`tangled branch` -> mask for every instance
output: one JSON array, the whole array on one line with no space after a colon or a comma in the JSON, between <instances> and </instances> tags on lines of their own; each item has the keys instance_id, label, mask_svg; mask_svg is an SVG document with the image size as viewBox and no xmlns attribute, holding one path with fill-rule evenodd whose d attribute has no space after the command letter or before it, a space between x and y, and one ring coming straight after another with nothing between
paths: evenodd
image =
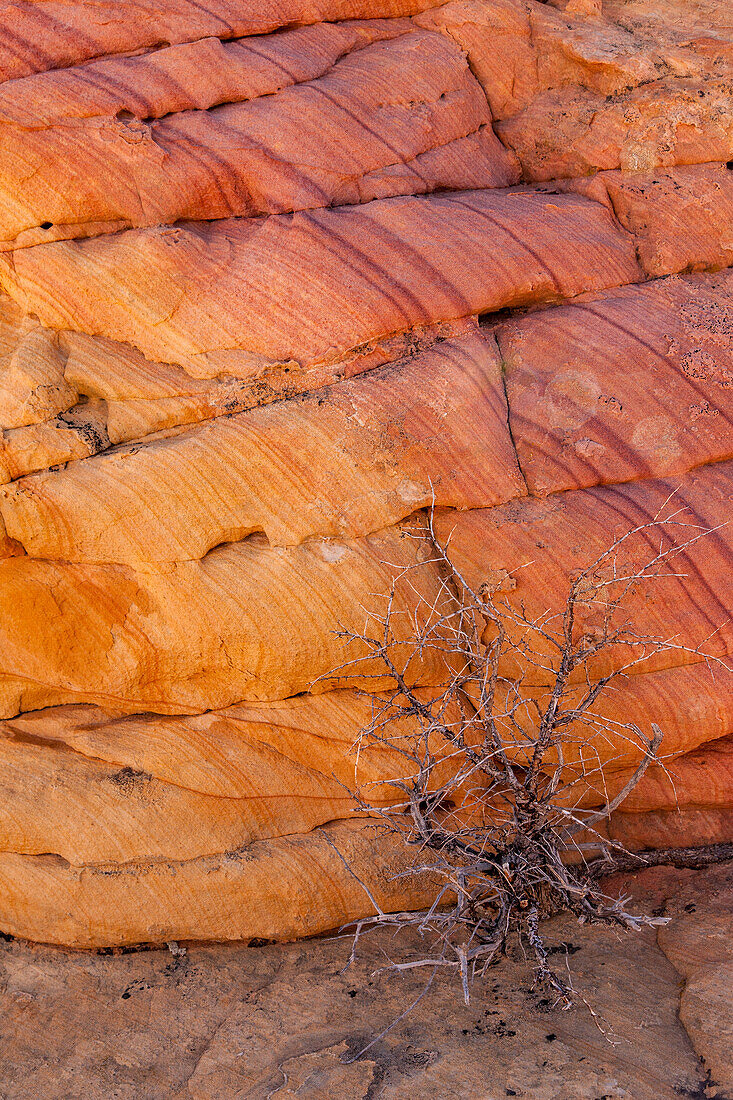
<instances>
[{"instance_id":1,"label":"tangled branch","mask_svg":"<svg viewBox=\"0 0 733 1100\"><path fill-rule=\"evenodd\" d=\"M675 561L707 532L686 523L679 512L657 517L618 536L600 556L571 579L562 610L530 618L521 602L507 598L506 577L473 587L457 567L448 542L437 539L433 510L409 534L430 546L428 560L397 572L382 613L369 613L364 631L341 630L340 637L360 654L335 671L343 683L363 682L368 665L382 685L386 673L394 688L388 693L356 689L371 700L372 718L355 745L356 757L373 750L388 751L398 763L393 778L352 791L356 806L417 850L414 862L403 876L431 875L438 884L429 909L388 914L379 910L356 925L354 951L362 934L373 927L415 928L430 945L425 957L390 966L399 971L420 967L453 969L468 1004L472 984L515 941L533 965L535 983L565 1008L575 1000L571 977L555 970L541 933L540 920L559 912L571 913L579 922L599 922L633 930L664 923L664 918L632 913L628 898L606 896L597 875L629 860L644 861L608 837L607 820L640 782L650 764L660 764L661 729L654 723L648 732L598 713L597 703L611 683L670 650L698 660L704 653L677 640L639 635L628 615L629 596L641 586L676 576ZM434 689L415 685L423 655L440 653L446 680ZM430 603L412 577L414 570L437 566L441 577L438 593ZM407 585L415 603L406 651L404 621L397 623L398 592ZM630 775L619 788L619 763L634 761ZM640 544L647 558L642 565L631 563ZM683 532L682 540L668 538L670 527Z\"/></svg>"}]
</instances>

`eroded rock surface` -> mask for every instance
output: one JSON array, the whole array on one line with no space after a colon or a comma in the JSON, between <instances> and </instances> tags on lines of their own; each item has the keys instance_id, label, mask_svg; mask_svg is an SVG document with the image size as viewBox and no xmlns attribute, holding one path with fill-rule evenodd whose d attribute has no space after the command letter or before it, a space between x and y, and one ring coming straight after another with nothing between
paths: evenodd
<instances>
[{"instance_id":1,"label":"eroded rock surface","mask_svg":"<svg viewBox=\"0 0 733 1100\"><path fill-rule=\"evenodd\" d=\"M0 930L51 942L90 946L182 939L291 938L325 931L370 908L341 851L387 908L419 904L430 885L393 878L409 857L354 814L349 788L368 781L384 800L399 764L389 752L352 753L366 720L365 703L334 674L346 657L337 629L360 628L398 570L429 559L424 510L435 503L437 528L459 567L539 615L556 607L572 576L616 535L667 510L682 517L663 537L679 547L700 529L716 529L678 554L679 572L632 601L638 630L687 645L639 665L603 703L611 720L664 727L666 769L651 769L608 831L630 847L708 843L733 839L731 564L733 365L733 22L725 0L302 0L51 4L40 0L0 10ZM293 1050L285 1075L298 1095L316 1073L347 1089L369 1072L341 1066L337 1036L317 1052ZM632 744L597 737L591 726L578 729L567 759L578 764L585 743L605 762L609 790L621 789L640 756ZM418 590L399 595L406 642L418 599L448 599L434 563L413 574ZM419 684L438 684L445 671L439 654L425 651L413 669ZM620 648L604 655L606 672L630 657ZM689 648L704 645L719 662L713 669ZM685 1011L696 1020L707 976ZM527 691L540 698L548 685L535 673ZM589 786L586 805L604 797Z\"/></svg>"},{"instance_id":2,"label":"eroded rock surface","mask_svg":"<svg viewBox=\"0 0 733 1100\"><path fill-rule=\"evenodd\" d=\"M127 1100L262 1100L297 1096L309 1100L408 1100L447 1096L468 1100L599 1100L678 1100L683 1097L729 1100L733 1095L730 919L733 906L733 880L729 864L703 872L653 870L611 882L611 889L633 895L633 906L672 918L658 933L622 934L561 919L543 926L555 962L566 958L577 987L596 1014L596 1021L582 1003L573 1012L554 1011L530 993L528 972L518 958L503 959L466 1008L455 986L439 980L430 995L358 1061L348 1061L408 1007L425 986L420 970L398 976L378 972L396 949L391 932L364 937L354 965L345 971L350 939L255 947L187 944L187 955L174 957L165 950L101 954L59 950L18 942L0 943L0 999L5 1025L0 1036L0 1088L8 1100L61 1096ZM406 937L401 946L406 960L419 957L420 942Z\"/></svg>"}]
</instances>

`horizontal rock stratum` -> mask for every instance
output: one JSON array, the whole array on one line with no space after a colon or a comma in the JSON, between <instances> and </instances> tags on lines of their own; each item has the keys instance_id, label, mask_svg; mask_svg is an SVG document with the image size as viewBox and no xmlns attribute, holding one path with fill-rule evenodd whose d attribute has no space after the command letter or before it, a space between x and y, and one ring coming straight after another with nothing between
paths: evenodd
<instances>
[{"instance_id":1,"label":"horizontal rock stratum","mask_svg":"<svg viewBox=\"0 0 733 1100\"><path fill-rule=\"evenodd\" d=\"M406 647L417 602L448 599L422 526L429 507L454 563L476 585L487 579L533 617L556 612L571 579L617 535L673 509L665 546L680 545L674 574L631 600L638 632L685 643L639 663L596 711L621 727L664 728L664 766L652 768L608 826L610 837L636 848L733 840L733 508L733 20L727 0L238 0L16 2L0 11L0 931L51 942L87 947L182 939L289 939L334 928L371 910L360 879L387 910L422 904L431 884L397 877L410 855L355 810L350 790L360 782L386 803L401 760L386 748L352 752L371 712L358 684L389 688L377 665L362 664L360 682L343 683L340 629L361 628L399 570L424 561L397 604ZM640 757L632 744L600 736L593 715L575 737L607 765L607 791L588 788L588 806L623 788ZM445 676L441 657L425 651L413 668L426 693ZM623 646L606 651L594 671L604 676L630 657ZM537 667L526 678L528 705L548 690ZM711 532L689 547L690 530Z\"/></svg>"}]
</instances>

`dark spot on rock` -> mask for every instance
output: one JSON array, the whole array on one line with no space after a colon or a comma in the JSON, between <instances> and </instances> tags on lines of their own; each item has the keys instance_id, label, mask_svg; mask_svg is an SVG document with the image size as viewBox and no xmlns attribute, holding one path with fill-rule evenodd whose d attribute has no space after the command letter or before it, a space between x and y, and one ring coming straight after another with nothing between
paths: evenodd
<instances>
[{"instance_id":1,"label":"dark spot on rock","mask_svg":"<svg viewBox=\"0 0 733 1100\"><path fill-rule=\"evenodd\" d=\"M128 793L133 790L136 786L150 782L153 777L149 774L129 767L125 767L108 777L108 781L119 787L123 792Z\"/></svg>"},{"instance_id":2,"label":"dark spot on rock","mask_svg":"<svg viewBox=\"0 0 733 1100\"><path fill-rule=\"evenodd\" d=\"M132 993L151 989L149 982L139 979L130 983L124 990L121 995L121 999L129 999Z\"/></svg>"}]
</instances>

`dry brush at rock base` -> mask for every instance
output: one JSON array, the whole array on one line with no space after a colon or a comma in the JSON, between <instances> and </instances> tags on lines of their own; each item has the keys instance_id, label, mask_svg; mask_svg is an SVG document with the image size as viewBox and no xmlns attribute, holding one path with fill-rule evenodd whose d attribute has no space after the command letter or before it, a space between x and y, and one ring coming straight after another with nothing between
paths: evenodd
<instances>
[{"instance_id":1,"label":"dry brush at rock base","mask_svg":"<svg viewBox=\"0 0 733 1100\"><path fill-rule=\"evenodd\" d=\"M599 537L635 524L673 490L713 528L730 516L733 210L729 113L733 28L723 0L613 0L544 4L529 0L349 0L189 3L57 6L38 1L0 12L0 632L0 782L0 928L40 939L91 946L182 938L285 938L325 930L364 912L364 896L317 829L339 834L385 909L423 904L389 880L401 860L347 806L348 741L365 723L359 699L320 679L343 659L332 632L390 586L389 562L416 551L403 526L435 496L452 528L459 568L512 572L526 559L538 560L537 586L522 595L546 608ZM700 661L658 661L613 694L614 714L661 725L674 749L679 813L662 778L639 790L608 831L631 847L731 840L733 805L726 767L731 729L728 677L709 680ZM676 621L699 641L717 627L715 656L730 658L729 535L722 528L705 545L684 583L640 606L646 633L665 635ZM428 691L441 672L427 660L417 676Z\"/></svg>"},{"instance_id":2,"label":"dry brush at rock base","mask_svg":"<svg viewBox=\"0 0 733 1100\"><path fill-rule=\"evenodd\" d=\"M488 572L480 584L469 581L456 564L449 539L439 541L433 506L427 520L427 533L448 599L428 604L418 591L411 648L405 651L400 588L415 588L414 577L425 565L408 566L395 576L381 612L371 612L362 631L342 630L347 650L357 652L340 670L347 684L377 659L394 684L387 694L356 689L371 705L371 718L355 744L359 761L375 751L392 753L399 764L391 777L363 781L353 793L360 811L380 821L385 836L396 837L416 852L401 879L436 883L425 907L419 912L385 913L365 883L361 883L376 913L356 923L351 959L356 957L364 933L387 927L400 934L415 929L425 944L425 955L387 965L388 970L426 969L429 977L411 1012L443 968L455 972L468 1006L472 987L515 942L534 970L534 986L568 1009L578 998L569 964L566 976L554 966L540 927L542 919L566 911L581 923L606 924L636 931L666 923L666 918L631 911L626 897L611 898L597 883L598 874L629 866L683 862L686 854L678 848L633 855L607 833L609 820L634 794L644 804L646 772L676 801L674 778L666 766L673 754L660 754L665 734L653 720L648 737L634 721L618 721L606 711L606 695L664 654L702 661L730 675L731 666L685 644L684 636L656 638L640 631L628 611L652 590L682 576L699 543L714 532L693 522L671 495L652 518L618 535L596 558L572 574L567 594L539 615L513 594L518 572ZM449 676L429 692L413 688L413 664L432 649L443 654ZM731 857L733 843L693 849L701 866ZM340 852L339 856L358 882L360 877ZM533 585L533 562L523 567ZM618 766L629 757L636 763L631 769ZM417 527L412 536L424 540L425 530ZM384 787L395 792L391 801L383 797ZM361 1053L383 1038L381 1032ZM607 650L616 655L609 668Z\"/></svg>"}]
</instances>

